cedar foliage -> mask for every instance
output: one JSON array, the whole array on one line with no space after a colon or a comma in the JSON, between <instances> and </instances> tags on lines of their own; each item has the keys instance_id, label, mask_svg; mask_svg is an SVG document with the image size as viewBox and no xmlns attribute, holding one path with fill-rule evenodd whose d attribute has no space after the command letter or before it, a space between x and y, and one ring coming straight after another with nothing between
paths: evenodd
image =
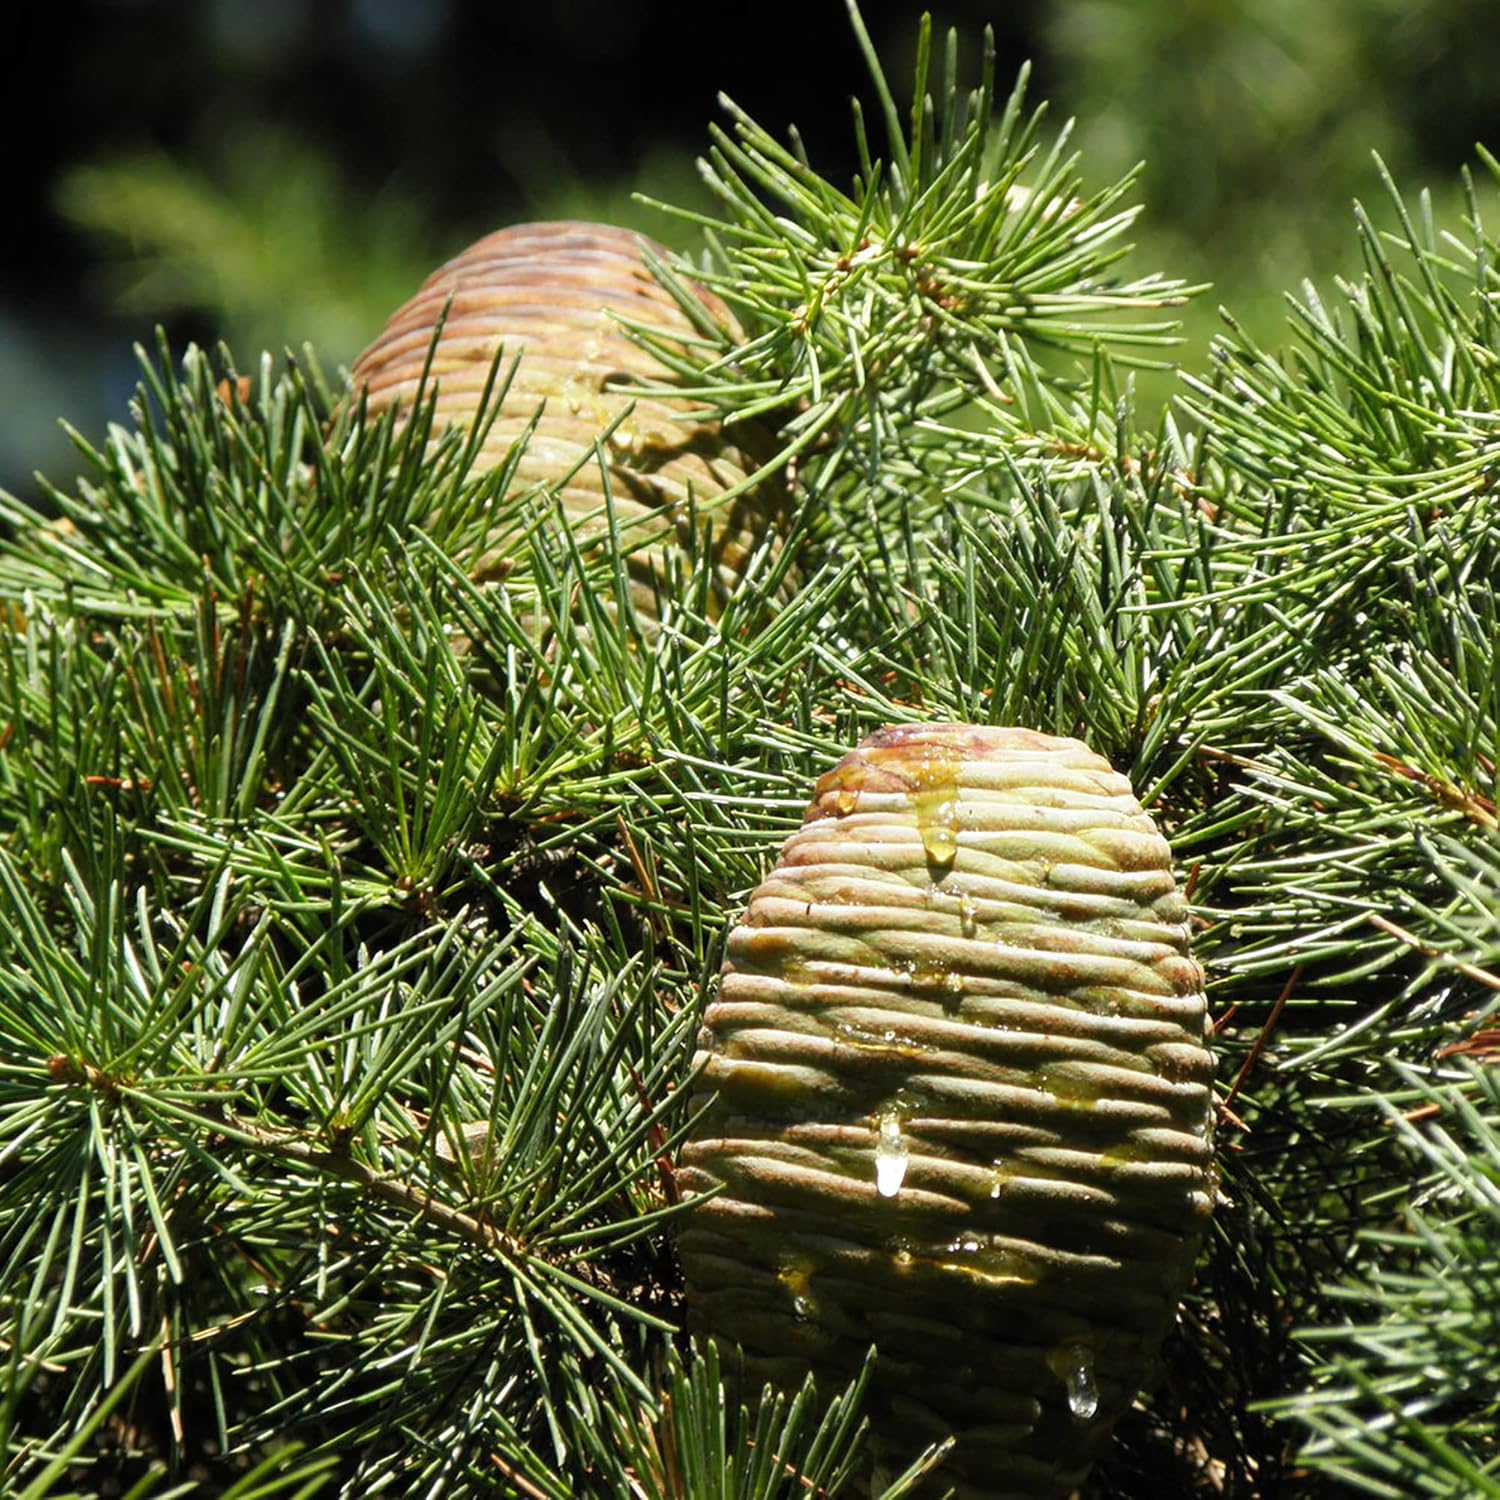
<instances>
[{"instance_id":1,"label":"cedar foliage","mask_svg":"<svg viewBox=\"0 0 1500 1500\"><path fill-rule=\"evenodd\" d=\"M89 476L36 510L7 497L0 560L0 1455L7 1493L760 1497L839 1493L860 1462L859 1385L726 1411L716 1356L682 1340L673 1167L697 1018L730 922L800 814L814 775L880 723L954 717L1080 735L1130 775L1190 881L1222 1059L1222 1203L1157 1389L1125 1419L1090 1494L1500 1496L1500 838L1497 826L1497 245L1483 224L1500 167L1486 154L1454 226L1390 188L1394 233L1355 213L1363 276L1291 296L1285 349L1258 348L1232 321L1167 412L1136 410L1128 368L1163 356L1180 282L1121 276L1130 182L1095 189L1025 95L962 90L953 38L935 59L925 25L909 113L870 57L878 131L856 111L860 177L843 189L733 106L703 168L720 205L696 262L658 268L669 287L691 274L733 307L743 338L704 322L698 349L660 351L705 410L772 426L801 503L790 544L761 551L729 606L710 620L707 552L685 550L651 622L634 610L621 557L579 548L555 499L473 470L476 433L434 433L427 399L401 429L330 386L309 354L240 374L227 352L146 355L131 424L79 445ZM504 546L517 562L502 581L474 582L465 563Z\"/></svg>"}]
</instances>

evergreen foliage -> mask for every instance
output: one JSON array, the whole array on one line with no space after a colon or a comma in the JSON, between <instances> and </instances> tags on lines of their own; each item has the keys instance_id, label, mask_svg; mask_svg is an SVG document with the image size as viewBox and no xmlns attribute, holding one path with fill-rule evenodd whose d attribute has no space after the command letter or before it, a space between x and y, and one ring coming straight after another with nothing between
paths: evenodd
<instances>
[{"instance_id":1,"label":"evergreen foliage","mask_svg":"<svg viewBox=\"0 0 1500 1500\"><path fill-rule=\"evenodd\" d=\"M475 434L433 435L429 400L400 428L331 390L308 359L239 379L228 355L146 358L132 426L80 447L91 477L35 510L7 498L0 578L0 1270L4 1486L12 1493L480 1494L746 1500L845 1492L860 1455L859 1386L738 1409L711 1352L684 1345L670 1228L684 1205L672 1173L698 1010L737 910L799 817L813 776L880 723L958 717L1080 735L1126 771L1167 832L1194 898L1223 1064L1223 1203L1158 1389L1124 1421L1095 1495L1500 1495L1500 829L1497 825L1496 243L1481 218L1494 189L1469 184L1464 223L1440 232L1422 202L1386 237L1357 216L1364 276L1291 299L1287 350L1265 350L1230 326L1173 411L1137 413L1123 366L1161 346L1180 282L1116 279L1128 183L1090 192L1038 113L961 90L951 41L929 98L927 29L909 119L873 70L890 155L879 162L857 118L863 169L846 193L737 110L705 169L720 204L701 263L660 269L708 282L732 305L744 337L710 326L677 374L707 409L772 425L803 502L793 545L765 548L714 619L706 548L662 583L658 622L637 617L620 555L579 548L554 498L472 470ZM504 579L474 582L471 563L513 557Z\"/></svg>"},{"instance_id":2,"label":"evergreen foliage","mask_svg":"<svg viewBox=\"0 0 1500 1500\"><path fill-rule=\"evenodd\" d=\"M249 348L275 342L279 330L295 327L325 350L353 351L367 335L368 308L395 305L409 293L411 276L447 248L434 242L429 205L410 194L358 192L330 160L285 126L239 124L226 130L222 121L214 134L219 146L203 164L187 167L159 149L137 150L71 168L60 180L55 195L59 213L111 252L100 277L115 307L166 318L199 308L215 308L219 327L230 326Z\"/></svg>"}]
</instances>

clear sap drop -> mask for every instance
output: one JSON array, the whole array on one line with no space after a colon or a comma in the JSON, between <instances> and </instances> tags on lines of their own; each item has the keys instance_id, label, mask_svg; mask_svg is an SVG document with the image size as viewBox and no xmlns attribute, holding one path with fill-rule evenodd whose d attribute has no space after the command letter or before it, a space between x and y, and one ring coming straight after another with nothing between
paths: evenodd
<instances>
[{"instance_id":1,"label":"clear sap drop","mask_svg":"<svg viewBox=\"0 0 1500 1500\"><path fill-rule=\"evenodd\" d=\"M856 810L859 800L857 791L846 787L839 790L836 796L835 803L837 814L842 817L851 814Z\"/></svg>"},{"instance_id":2,"label":"clear sap drop","mask_svg":"<svg viewBox=\"0 0 1500 1500\"><path fill-rule=\"evenodd\" d=\"M1098 1410L1099 1396L1095 1377L1093 1352L1087 1345L1074 1344L1065 1351L1066 1369L1065 1380L1069 1409L1075 1418L1086 1421L1094 1417Z\"/></svg>"},{"instance_id":3,"label":"clear sap drop","mask_svg":"<svg viewBox=\"0 0 1500 1500\"><path fill-rule=\"evenodd\" d=\"M964 976L945 966L915 967L911 970L911 981L914 988L921 991L936 992L954 999L962 998L964 990Z\"/></svg>"},{"instance_id":4,"label":"clear sap drop","mask_svg":"<svg viewBox=\"0 0 1500 1500\"><path fill-rule=\"evenodd\" d=\"M778 1279L790 1294L793 1314L798 1321L810 1321L816 1316L817 1308L811 1285L816 1263L805 1255L786 1258L778 1272Z\"/></svg>"},{"instance_id":5,"label":"clear sap drop","mask_svg":"<svg viewBox=\"0 0 1500 1500\"><path fill-rule=\"evenodd\" d=\"M900 1190L906 1173L909 1159L909 1149L901 1130L900 1118L894 1114L887 1114L881 1118L875 1156L876 1186L880 1196L895 1197Z\"/></svg>"},{"instance_id":6,"label":"clear sap drop","mask_svg":"<svg viewBox=\"0 0 1500 1500\"><path fill-rule=\"evenodd\" d=\"M992 1170L989 1182L989 1198L998 1199L1011 1174L1006 1169L1003 1158L997 1158L992 1165Z\"/></svg>"},{"instance_id":7,"label":"clear sap drop","mask_svg":"<svg viewBox=\"0 0 1500 1500\"><path fill-rule=\"evenodd\" d=\"M930 744L921 748L914 759L904 767L914 789L911 803L916 825L934 883L941 881L955 862L958 849L957 830L959 820L958 777L962 754L956 745Z\"/></svg>"},{"instance_id":8,"label":"clear sap drop","mask_svg":"<svg viewBox=\"0 0 1500 1500\"><path fill-rule=\"evenodd\" d=\"M962 893L959 898L959 911L961 930L964 937L971 938L975 936L977 929L977 909L973 898L966 893Z\"/></svg>"},{"instance_id":9,"label":"clear sap drop","mask_svg":"<svg viewBox=\"0 0 1500 1500\"><path fill-rule=\"evenodd\" d=\"M955 860L958 848L957 834L949 822L930 822L921 828L921 837L925 854L930 864L940 867L951 866ZM946 804L939 815L952 817L954 810L951 804Z\"/></svg>"}]
</instances>

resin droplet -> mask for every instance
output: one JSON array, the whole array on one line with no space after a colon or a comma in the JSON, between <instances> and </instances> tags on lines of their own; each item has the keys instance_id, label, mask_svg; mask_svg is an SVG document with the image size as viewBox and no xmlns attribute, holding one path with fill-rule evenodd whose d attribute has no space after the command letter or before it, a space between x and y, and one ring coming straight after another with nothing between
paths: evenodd
<instances>
[{"instance_id":1,"label":"resin droplet","mask_svg":"<svg viewBox=\"0 0 1500 1500\"><path fill-rule=\"evenodd\" d=\"M1099 1396L1095 1377L1093 1352L1087 1345L1077 1344L1069 1347L1066 1353L1066 1374L1065 1379L1069 1409L1075 1418L1086 1421L1094 1417L1098 1410Z\"/></svg>"},{"instance_id":2,"label":"resin droplet","mask_svg":"<svg viewBox=\"0 0 1500 1500\"><path fill-rule=\"evenodd\" d=\"M812 1291L812 1279L816 1263L807 1256L794 1256L785 1259L778 1272L778 1279L790 1295L793 1314L798 1321L809 1321L817 1315L817 1304Z\"/></svg>"},{"instance_id":3,"label":"resin droplet","mask_svg":"<svg viewBox=\"0 0 1500 1500\"><path fill-rule=\"evenodd\" d=\"M858 792L847 787L842 789L837 793L835 801L836 811L840 817L846 816L854 812L858 803Z\"/></svg>"},{"instance_id":4,"label":"resin droplet","mask_svg":"<svg viewBox=\"0 0 1500 1500\"><path fill-rule=\"evenodd\" d=\"M975 936L977 929L977 907L972 897L966 893L961 893L958 904L961 930L964 937L971 938Z\"/></svg>"},{"instance_id":5,"label":"resin droplet","mask_svg":"<svg viewBox=\"0 0 1500 1500\"><path fill-rule=\"evenodd\" d=\"M909 1159L909 1150L901 1129L900 1118L893 1113L881 1117L875 1156L876 1184L880 1196L893 1197L899 1192L905 1176Z\"/></svg>"},{"instance_id":6,"label":"resin droplet","mask_svg":"<svg viewBox=\"0 0 1500 1500\"><path fill-rule=\"evenodd\" d=\"M921 827L921 838L926 856L930 864L944 867L952 865L956 857L958 846L956 833L948 822L934 822Z\"/></svg>"},{"instance_id":7,"label":"resin droplet","mask_svg":"<svg viewBox=\"0 0 1500 1500\"><path fill-rule=\"evenodd\" d=\"M914 989L927 992L934 992L954 998L962 997L964 990L963 975L947 968L931 967L918 967L911 970L911 982Z\"/></svg>"},{"instance_id":8,"label":"resin droplet","mask_svg":"<svg viewBox=\"0 0 1500 1500\"><path fill-rule=\"evenodd\" d=\"M954 862L958 847L956 831L959 819L958 782L962 753L955 745L928 744L902 766L913 787L911 803L918 831L928 862L941 877Z\"/></svg>"}]
</instances>

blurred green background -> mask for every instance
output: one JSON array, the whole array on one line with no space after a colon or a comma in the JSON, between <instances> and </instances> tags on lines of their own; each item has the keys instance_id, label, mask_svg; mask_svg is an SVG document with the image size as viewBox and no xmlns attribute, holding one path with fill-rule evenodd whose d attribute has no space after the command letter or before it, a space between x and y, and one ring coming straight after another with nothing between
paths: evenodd
<instances>
[{"instance_id":1,"label":"blurred green background","mask_svg":"<svg viewBox=\"0 0 1500 1500\"><path fill-rule=\"evenodd\" d=\"M766 0L741 8L572 0L533 5L456 0L13 0L6 12L11 85L1 93L9 223L0 248L0 487L30 494L36 468L65 483L73 470L60 416L92 437L123 414L134 379L131 346L163 322L175 341L227 339L245 367L258 350L314 342L328 370L348 362L431 267L488 229L526 217L585 216L629 223L681 244L685 231L629 199L636 188L679 203L703 204L693 167L721 88L772 128L796 121L821 168L845 178L853 168L847 98L868 91L841 0ZM1215 283L1187 317L1183 361L1198 364L1223 302L1262 339L1277 342L1282 294L1301 280L1357 271L1349 205L1357 197L1389 223L1371 150L1378 150L1408 193L1430 186L1438 218L1457 223L1459 172L1480 140L1500 150L1500 17L1488 0L989 0L951 0L934 17L961 30L972 72L984 23L996 27L1003 80L1028 56L1058 119L1074 114L1090 183L1146 160L1135 265ZM866 0L865 17L898 83L911 59L919 6Z\"/></svg>"}]
</instances>

